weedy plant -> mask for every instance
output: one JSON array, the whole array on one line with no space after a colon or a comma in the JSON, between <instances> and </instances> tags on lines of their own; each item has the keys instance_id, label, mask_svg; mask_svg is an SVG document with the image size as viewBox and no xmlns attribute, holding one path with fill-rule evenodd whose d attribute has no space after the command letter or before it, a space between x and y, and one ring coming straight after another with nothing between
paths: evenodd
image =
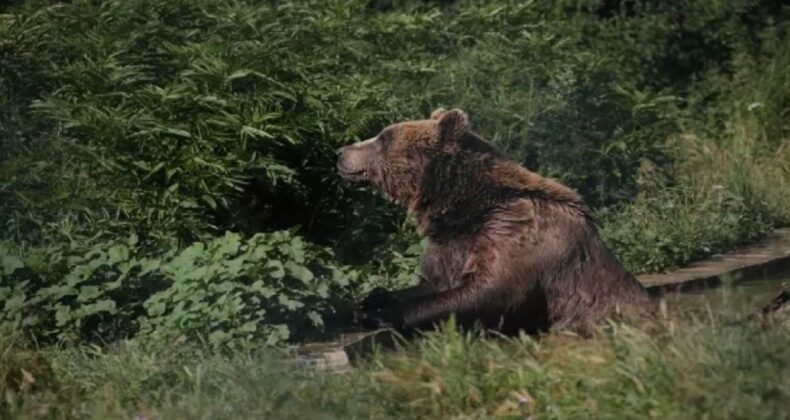
<instances>
[{"instance_id":1,"label":"weedy plant","mask_svg":"<svg viewBox=\"0 0 790 420\"><path fill-rule=\"evenodd\" d=\"M32 334L42 343L55 340L70 343L82 341L107 342L145 332L150 339L172 340L180 336L203 337L214 346L225 345L236 339L258 339L267 346L281 344L293 335L302 339L318 336L339 322L348 323L346 305L353 293L348 287L358 273L341 266L331 264L331 253L306 242L300 237L286 231L255 235L248 239L230 233L207 242L197 242L181 250L174 248L162 254L142 254L136 236L123 241L100 241L85 247L83 243L73 248L48 248L28 251L24 256L14 256L4 247L0 280L0 298L4 303L2 323Z\"/></svg>"}]
</instances>

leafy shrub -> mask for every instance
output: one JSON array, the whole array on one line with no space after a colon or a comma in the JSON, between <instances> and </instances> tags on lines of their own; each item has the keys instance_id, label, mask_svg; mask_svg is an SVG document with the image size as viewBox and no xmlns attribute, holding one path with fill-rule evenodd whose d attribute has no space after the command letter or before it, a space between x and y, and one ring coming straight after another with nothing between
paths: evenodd
<instances>
[{"instance_id":1,"label":"leafy shrub","mask_svg":"<svg viewBox=\"0 0 790 420\"><path fill-rule=\"evenodd\" d=\"M650 90L630 72L636 69L622 64L624 46L612 46L612 32L618 32L618 36L634 36L652 27L623 26L617 21L597 20L594 15L558 9L558 4L521 4L507 1L500 5L475 3L475 7L461 8L446 26L449 33L442 41L463 53L451 54L436 66L435 73L421 88L426 91L434 91L438 102L458 104L470 112L475 129L499 145L510 156L546 176L557 178L580 191L591 205L603 206L631 199L636 195L636 171L642 158L649 157L662 165L669 160L662 141L674 128L671 120L664 118L662 111L677 98ZM660 38L664 34L656 30L650 34ZM644 70L646 63L641 61L636 67ZM659 19L655 16L644 16L644 20ZM647 44L642 47L649 51L654 46Z\"/></svg>"},{"instance_id":2,"label":"leafy shrub","mask_svg":"<svg viewBox=\"0 0 790 420\"><path fill-rule=\"evenodd\" d=\"M20 250L5 246L0 246L3 270L0 274L0 302L4 302L1 320L23 330L29 331L42 340L110 339L131 334L136 330L135 321L142 313L142 303L146 296L158 287L159 282L155 272L159 264L159 260L143 257L136 247L137 239L133 237L126 241L115 240Z\"/></svg>"},{"instance_id":3,"label":"leafy shrub","mask_svg":"<svg viewBox=\"0 0 790 420\"><path fill-rule=\"evenodd\" d=\"M572 185L596 206L619 204L637 195L636 171L643 157L663 166L670 160L663 139L677 127L668 112L685 101L690 87L701 87L698 97L710 96L717 86L691 83L707 73L731 75L733 56L760 44L756 29L764 24L744 23L743 16L764 16L771 10L756 0L731 0L715 7L696 0L659 7L650 2L582 2L572 7L568 2L437 2L405 1L387 5L365 1L293 1L275 5L258 2L116 0L52 5L33 1L0 17L0 214L5 225L2 235L19 241L45 243L79 234L145 232L145 236L176 237L190 242L229 230L250 234L297 226L312 241L342 247L337 238L353 238L363 249L382 240L373 230L393 232L401 214L378 201L366 208L367 230L356 235L361 193L341 185L334 173L334 148L369 135L394 120L422 117L439 105L466 107L480 131L529 167ZM692 104L710 103L692 98Z\"/></svg>"},{"instance_id":4,"label":"leafy shrub","mask_svg":"<svg viewBox=\"0 0 790 420\"><path fill-rule=\"evenodd\" d=\"M145 324L158 334L171 335L198 333L207 335L212 344L222 343L232 339L262 337L266 344L277 344L287 340L293 335L304 337L307 333L324 327L324 316L340 306L339 291L349 284L348 273L324 260L328 255L289 232L277 232L270 234L258 234L243 242L238 234L229 234L206 243L195 243L162 264L159 270L170 284L166 289L151 296L144 304L148 312Z\"/></svg>"},{"instance_id":5,"label":"leafy shrub","mask_svg":"<svg viewBox=\"0 0 790 420\"><path fill-rule=\"evenodd\" d=\"M283 7L205 0L198 2L180 1L116 1L24 8L0 21L0 54L4 63L0 70L0 104L9 104L0 126L3 135L0 204L7 233L34 241L49 223L73 223L75 230L91 235L98 231L124 232L135 230L192 240L222 229L269 230L301 224L306 231L336 229L337 211L349 207L348 191L338 188L338 178L331 175L335 148L383 125L392 108L381 80L373 81L358 72L363 62L350 49L352 43L336 43L352 35L323 20L339 21L341 11L317 1Z\"/></svg>"},{"instance_id":6,"label":"leafy shrub","mask_svg":"<svg viewBox=\"0 0 790 420\"><path fill-rule=\"evenodd\" d=\"M707 191L688 188L663 189L657 192L640 196L635 203L618 211L611 209L600 212L603 239L610 244L629 269L636 273L654 272L688 263L751 241L764 235L772 227L768 219L753 205L737 194L719 185Z\"/></svg>"},{"instance_id":7,"label":"leafy shrub","mask_svg":"<svg viewBox=\"0 0 790 420\"><path fill-rule=\"evenodd\" d=\"M6 234L23 241L41 241L45 233L143 232L192 240L230 230L251 233L301 226L309 239L326 244L353 227L359 193L340 185L334 173L334 148L369 135L394 120L422 117L439 105L466 107L480 131L532 168L571 184L596 205L612 204L636 195L635 170L640 159L648 156L661 164L664 138L673 125L660 112L671 98L660 91L668 86L647 76L668 53L661 45L676 45L675 27L665 21L674 10L639 9L633 16L602 19L597 15L598 2L572 9L563 3L463 1L452 6L410 1L391 8L371 6L368 1L293 1L278 5L257 2L112 0L43 6L35 1L0 18L0 105L4 105L0 125L0 207ZM384 228L394 229L392 208L376 205ZM723 10L704 11L699 14L732 21ZM706 62L701 71L719 62Z\"/></svg>"},{"instance_id":8,"label":"leafy shrub","mask_svg":"<svg viewBox=\"0 0 790 420\"><path fill-rule=\"evenodd\" d=\"M267 344L278 344L290 338L302 338L319 333L325 326L326 321L342 315L346 287L357 274L331 263L329 252L306 243L291 232L283 231L269 234L259 234L247 239L231 233L207 242L197 242L179 251L175 248L162 254L148 255L135 236L125 241L100 241L88 246L28 250L21 254L5 246L1 247L0 302L4 303L1 314L3 323L32 333L40 339L79 340L110 340L143 332L165 337L205 335L214 344L221 344L232 338L263 338Z\"/></svg>"},{"instance_id":9,"label":"leafy shrub","mask_svg":"<svg viewBox=\"0 0 790 420\"><path fill-rule=\"evenodd\" d=\"M371 260L364 265L359 266L364 276L356 285L354 291L354 297L358 300L363 299L373 288L398 289L415 285L419 280L419 264L427 242L425 238L420 238L416 231L414 220L410 218L400 227L400 231L390 236L384 245L371 252Z\"/></svg>"}]
</instances>

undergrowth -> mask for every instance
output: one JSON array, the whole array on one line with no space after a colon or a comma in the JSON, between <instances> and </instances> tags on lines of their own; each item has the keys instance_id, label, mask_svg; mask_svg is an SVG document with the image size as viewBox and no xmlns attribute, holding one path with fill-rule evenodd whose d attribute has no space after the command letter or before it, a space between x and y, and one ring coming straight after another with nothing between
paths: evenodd
<instances>
[{"instance_id":1,"label":"undergrowth","mask_svg":"<svg viewBox=\"0 0 790 420\"><path fill-rule=\"evenodd\" d=\"M665 419L720 418L781 419L790 413L790 372L787 365L790 332L786 321L764 331L756 322L725 312L708 312L704 304L695 311L682 312L671 306L669 317L647 328L614 323L603 327L591 340L560 334L541 337L485 338L476 333L457 333L451 324L440 332L429 333L396 352L380 351L369 356L352 371L340 374L296 371L272 351L262 351L255 342L224 353L177 341L163 347L140 340L120 342L106 348L81 346L58 349L27 350L15 343L13 334L3 335L0 344L0 389L6 397L1 412L16 418L218 418L489 418L499 416L518 418L660 418Z\"/></svg>"}]
</instances>

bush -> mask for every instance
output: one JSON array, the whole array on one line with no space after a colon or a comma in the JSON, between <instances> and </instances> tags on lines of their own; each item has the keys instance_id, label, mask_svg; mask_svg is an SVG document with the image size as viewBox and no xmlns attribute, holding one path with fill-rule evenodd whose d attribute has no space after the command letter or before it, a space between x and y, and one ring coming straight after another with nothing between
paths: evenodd
<instances>
[{"instance_id":1,"label":"bush","mask_svg":"<svg viewBox=\"0 0 790 420\"><path fill-rule=\"evenodd\" d=\"M137 243L136 237L125 241L111 240L69 245L64 244L43 248L15 249L7 245L0 246L0 257L3 263L3 271L0 275L0 302L4 302L2 316L3 323L32 334L36 338L45 342L55 340L102 339L111 340L120 336L131 335L136 329L135 320L143 314L142 304L148 294L159 286L153 272L157 267L159 261L142 256L136 247Z\"/></svg>"},{"instance_id":2,"label":"bush","mask_svg":"<svg viewBox=\"0 0 790 420\"><path fill-rule=\"evenodd\" d=\"M381 126L394 115L383 81L365 78L363 61L353 55L353 35L335 25L347 11L317 1L281 7L204 0L200 1L117 1L22 8L0 21L0 52L3 62L0 72L0 104L6 104L0 128L2 156L0 207L6 233L26 241L39 240L50 224L73 226L71 233L120 232L136 231L191 240L229 228L254 232L302 225L306 233L336 231L352 192L340 188L329 170L334 164L333 149Z\"/></svg>"},{"instance_id":3,"label":"bush","mask_svg":"<svg viewBox=\"0 0 790 420\"><path fill-rule=\"evenodd\" d=\"M258 234L243 242L237 234L227 234L208 243L195 243L162 264L159 270L169 284L167 288L151 296L144 304L148 313L143 323L157 334L168 336L203 334L213 344L224 343L234 339L262 338L266 345L280 344L293 336L303 338L325 327L325 319L343 305L341 292L349 283L349 273L327 261L329 254L304 242L302 238L286 232L276 232L271 234Z\"/></svg>"},{"instance_id":4,"label":"bush","mask_svg":"<svg viewBox=\"0 0 790 420\"><path fill-rule=\"evenodd\" d=\"M0 301L4 302L2 323L33 334L40 340L112 340L141 332L165 338L205 336L213 344L223 344L234 338L259 339L270 345L280 344L289 339L301 339L319 334L333 320L342 315L350 281L358 275L332 263L330 252L306 243L291 232L284 231L268 234L259 234L247 239L231 233L207 242L197 242L181 250L174 248L162 254L148 254L134 236L126 241L99 241L89 246L25 250L22 254L0 246L3 270L0 274Z\"/></svg>"},{"instance_id":5,"label":"bush","mask_svg":"<svg viewBox=\"0 0 790 420\"><path fill-rule=\"evenodd\" d=\"M0 125L0 208L7 235L19 240L44 242L47 235L78 234L144 232L148 235L196 240L228 230L252 233L300 226L310 240L328 244L351 227L360 194L339 184L334 172L334 148L373 134L387 124L405 118L423 118L438 105L466 107L478 130L530 167L575 186L595 205L613 204L636 195L635 169L645 156L661 164L666 157L662 143L672 124L660 110L673 99L652 86L642 74L662 58L658 42L676 43L664 11L648 9L629 19L600 19L594 6L576 9L555 5L471 1L442 6L414 2L409 6L377 10L364 1L295 1L275 6L258 2L116 0L43 6L35 1L0 18L0 104L4 105ZM393 210L376 204L384 228L394 231ZM633 46L618 39L640 36L645 31L657 41Z\"/></svg>"},{"instance_id":6,"label":"bush","mask_svg":"<svg viewBox=\"0 0 790 420\"><path fill-rule=\"evenodd\" d=\"M635 273L655 272L701 259L715 253L726 251L760 237L772 228L766 216L740 196L719 185L707 191L686 187L671 188L640 196L635 203L617 211L613 209L600 212L602 236L628 268Z\"/></svg>"}]
</instances>

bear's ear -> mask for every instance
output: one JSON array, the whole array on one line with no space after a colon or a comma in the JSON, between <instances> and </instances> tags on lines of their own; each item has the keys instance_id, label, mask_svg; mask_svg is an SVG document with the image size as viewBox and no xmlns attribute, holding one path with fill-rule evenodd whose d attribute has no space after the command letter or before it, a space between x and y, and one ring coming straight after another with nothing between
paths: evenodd
<instances>
[{"instance_id":1,"label":"bear's ear","mask_svg":"<svg viewBox=\"0 0 790 420\"><path fill-rule=\"evenodd\" d=\"M430 119L433 120L437 120L448 111L444 108L439 108L437 109L431 113Z\"/></svg>"},{"instance_id":2,"label":"bear's ear","mask_svg":"<svg viewBox=\"0 0 790 420\"><path fill-rule=\"evenodd\" d=\"M460 138L464 134L470 130L470 125L468 117L466 113L459 109L454 109L445 112L438 117L439 131L440 131L441 141L454 141Z\"/></svg>"}]
</instances>

